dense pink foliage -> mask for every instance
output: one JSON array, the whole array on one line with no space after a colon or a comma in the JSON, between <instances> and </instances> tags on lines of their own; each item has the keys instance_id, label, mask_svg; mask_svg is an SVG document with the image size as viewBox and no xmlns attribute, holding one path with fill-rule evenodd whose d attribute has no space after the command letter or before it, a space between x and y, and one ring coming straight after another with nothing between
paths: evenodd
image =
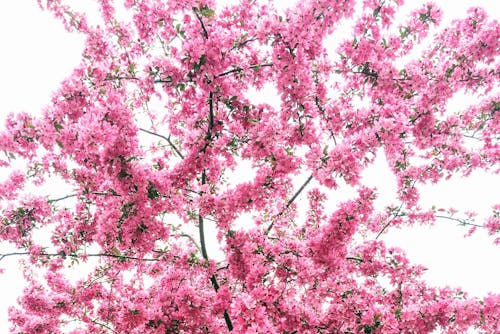
<instances>
[{"instance_id":1,"label":"dense pink foliage","mask_svg":"<svg viewBox=\"0 0 500 334\"><path fill-rule=\"evenodd\" d=\"M11 115L0 138L1 167L23 159L25 169L15 169L0 186L2 224L0 238L18 247L17 253L30 255L24 266L28 287L10 313L14 333L222 333L232 330L238 333L428 333L439 327L450 333L460 333L471 327L486 333L500 332L500 294L478 299L459 290L429 286L421 277L424 268L409 262L401 249L388 248L377 236L392 227L434 222L440 211L420 208L418 185L481 169L497 173L499 160L500 104L497 88L499 76L499 24L479 8L469 9L468 16L438 29L442 11L432 2L411 13L402 26L393 23L403 1L303 0L280 16L271 4L247 0L224 7L214 1L101 0L99 25L58 0L38 2L73 31L87 37L80 64L58 89L40 117L24 114ZM381 211L373 206L378 191L362 184L360 174L384 153L399 186L392 205ZM69 196L48 199L24 188L30 185L47 186L55 179L66 181ZM252 102L246 91L276 87L282 105ZM447 102L456 94L473 94L478 102L455 113L447 111ZM327 203L331 190L348 184L358 195L333 207ZM251 164L254 177L245 183L230 175L243 161ZM354 25L333 51L328 37L346 24L352 18ZM500 224L497 205L483 226L493 235L498 235ZM206 244L217 242L223 252L216 260L207 253ZM402 65L400 60L425 40L427 47ZM203 236L208 222L217 229L217 241ZM454 218L450 217L469 225L471 218ZM45 231L46 238L33 237L39 231Z\"/></svg>"}]
</instances>

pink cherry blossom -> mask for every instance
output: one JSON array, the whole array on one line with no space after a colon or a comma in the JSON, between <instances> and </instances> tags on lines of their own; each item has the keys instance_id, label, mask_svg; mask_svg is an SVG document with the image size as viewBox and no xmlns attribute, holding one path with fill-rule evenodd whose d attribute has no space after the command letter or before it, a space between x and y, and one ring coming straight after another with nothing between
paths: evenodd
<instances>
[{"instance_id":1,"label":"pink cherry blossom","mask_svg":"<svg viewBox=\"0 0 500 334\"><path fill-rule=\"evenodd\" d=\"M442 9L432 2L419 7L400 23L394 20L404 1L302 0L282 13L264 1L240 1L222 6L214 1L98 0L99 22L59 1L37 1L70 31L86 36L81 62L53 93L40 115L10 114L0 135L0 166L13 169L0 185L0 239L15 249L4 256L27 256L21 267L28 283L16 306L9 309L12 332L27 333L326 333L430 333L439 328L448 333L460 333L472 329L491 334L500 331L500 294L491 294L481 300L458 289L431 286L422 277L425 268L408 260L403 250L386 246L378 237L390 228L433 223L440 216L486 231L500 244L498 204L485 222L478 222L473 211L421 207L419 187L460 174L466 176L478 169L498 174L499 149L498 76L499 24L482 9L474 8L445 27L441 25ZM393 202L381 210L375 205L377 190L364 184L362 173L383 153L397 184ZM451 114L446 105L456 94L473 94L475 102ZM51 190L53 179L66 183L67 196L40 196L32 185ZM342 36L334 50L329 38L346 20L353 20L352 30ZM335 198L335 189L352 188L352 198ZM278 102L269 100L268 86L278 91ZM255 102L249 93L256 90L265 97ZM242 175L240 164L250 165L249 175ZM418 54L403 61L412 50Z\"/></svg>"}]
</instances>

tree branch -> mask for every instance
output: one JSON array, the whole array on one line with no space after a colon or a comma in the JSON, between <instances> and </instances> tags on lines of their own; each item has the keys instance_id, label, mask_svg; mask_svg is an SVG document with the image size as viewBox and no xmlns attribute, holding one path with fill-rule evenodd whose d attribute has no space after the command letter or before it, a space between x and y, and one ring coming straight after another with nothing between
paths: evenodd
<instances>
[{"instance_id":1,"label":"tree branch","mask_svg":"<svg viewBox=\"0 0 500 334\"><path fill-rule=\"evenodd\" d=\"M402 201L396 212L393 216L383 227L379 232L376 237L375 239L378 239L381 235L389 226L395 218L399 216L399 213L404 204Z\"/></svg>"},{"instance_id":2,"label":"tree branch","mask_svg":"<svg viewBox=\"0 0 500 334\"><path fill-rule=\"evenodd\" d=\"M161 258L142 258L131 256L122 255L106 253L82 254L66 254L61 252L59 253L40 253L39 256L52 257L68 257L72 258L91 257L107 257L116 258L122 260L132 260L152 262L153 261L159 261ZM17 256L32 255L28 252L14 252L10 253L0 254L0 261L7 257L13 256Z\"/></svg>"},{"instance_id":3,"label":"tree branch","mask_svg":"<svg viewBox=\"0 0 500 334\"><path fill-rule=\"evenodd\" d=\"M193 7L193 10L198 20L199 21L203 31L203 35L205 39L208 39L208 33L201 17L199 14L198 9L195 7Z\"/></svg>"},{"instance_id":4,"label":"tree branch","mask_svg":"<svg viewBox=\"0 0 500 334\"><path fill-rule=\"evenodd\" d=\"M205 236L204 231L204 221L201 213L198 214L199 230L199 235L202 255L207 264L209 260L208 254L206 248ZM227 311L228 310L224 310L223 316L227 327L229 331L232 331L233 325L230 317ZM215 274L213 274L210 278L211 283L217 293L220 287L217 281ZM202 176L202 184L206 184L206 175L204 170Z\"/></svg>"},{"instance_id":5,"label":"tree branch","mask_svg":"<svg viewBox=\"0 0 500 334\"><path fill-rule=\"evenodd\" d=\"M59 198L51 199L48 200L48 203L52 203L64 200L70 198L78 196L78 194L70 194Z\"/></svg>"},{"instance_id":6,"label":"tree branch","mask_svg":"<svg viewBox=\"0 0 500 334\"><path fill-rule=\"evenodd\" d=\"M246 69L239 67L237 67L230 70L224 72L218 75L217 76L217 77L221 77L226 76L233 73L238 73L243 71ZM273 63L266 63L264 64L258 64L249 66L248 69L252 69L256 70L260 68L261 67L269 67L273 66Z\"/></svg>"},{"instance_id":7,"label":"tree branch","mask_svg":"<svg viewBox=\"0 0 500 334\"><path fill-rule=\"evenodd\" d=\"M199 229L199 235L202 255L205 260L208 261L208 256L206 248L205 238L204 231L204 221L202 216L200 212L198 215ZM203 171L202 176L202 184L203 186L206 182L206 176L205 171ZM215 289L218 290L218 286L213 285Z\"/></svg>"},{"instance_id":8,"label":"tree branch","mask_svg":"<svg viewBox=\"0 0 500 334\"><path fill-rule=\"evenodd\" d=\"M285 207L276 217L278 217L282 215L286 209L288 209L290 206L300 194L312 179L313 178L313 174L311 174L307 179L287 203ZM268 235L272 229L274 224L274 221L273 221L266 230L265 235Z\"/></svg>"},{"instance_id":9,"label":"tree branch","mask_svg":"<svg viewBox=\"0 0 500 334\"><path fill-rule=\"evenodd\" d=\"M48 199L48 203L52 203L64 200L69 198L78 196L80 194L74 193L76 194L71 194L58 198L52 199ZM95 192L90 192L90 194L97 195L101 195L105 196L110 195L118 197L121 197L121 195L113 192L107 192L93 191Z\"/></svg>"},{"instance_id":10,"label":"tree branch","mask_svg":"<svg viewBox=\"0 0 500 334\"><path fill-rule=\"evenodd\" d=\"M436 218L448 219L449 220L455 221L465 226L466 225L478 227L484 228L484 226L482 225L472 223L468 222L465 220L457 218L455 218L448 216L439 215L435 215Z\"/></svg>"},{"instance_id":11,"label":"tree branch","mask_svg":"<svg viewBox=\"0 0 500 334\"><path fill-rule=\"evenodd\" d=\"M147 133L151 135L156 136L165 140L166 140L171 147L178 156L182 159L185 157L182 154L175 145L170 139L170 136L168 137L161 135L151 131L147 130L143 128L139 128L140 131Z\"/></svg>"}]
</instances>

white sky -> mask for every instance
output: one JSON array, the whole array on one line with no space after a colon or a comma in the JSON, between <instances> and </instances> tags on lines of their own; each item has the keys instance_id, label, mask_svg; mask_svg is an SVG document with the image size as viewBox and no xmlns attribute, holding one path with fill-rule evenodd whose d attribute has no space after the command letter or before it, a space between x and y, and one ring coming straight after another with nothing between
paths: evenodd
<instances>
[{"instance_id":1,"label":"white sky","mask_svg":"<svg viewBox=\"0 0 500 334\"><path fill-rule=\"evenodd\" d=\"M35 114L50 100L52 91L58 87L58 83L69 74L79 61L83 43L82 36L68 34L59 22L48 13L40 11L34 0L4 1L0 6L0 67L0 128L3 128L3 120L9 111L26 111ZM410 259L416 263L424 264L428 269L426 277L432 284L441 285L461 286L472 294L480 296L485 295L488 291L500 292L500 247L491 245L491 240L482 233L476 233L472 238L463 239L466 230L449 221L438 221L435 227L421 227L396 231L392 231L383 237L388 243L405 249ZM498 200L499 176L490 176L483 173L474 173L467 179L453 178L436 186L425 187L421 194L423 206L454 207L470 209L487 214L494 201ZM6 268L5 274L0 274L0 332L6 332L8 328L6 308L16 302L15 298L21 292L23 280L20 271L16 269L17 258L8 258L0 262L0 268ZM477 3L487 8L490 15L498 13L497 2L492 0L475 1L465 0L455 1L435 1L444 7L445 19L464 15L466 7ZM391 186L391 177L384 176L384 161L378 158L376 167L367 172L365 176L368 184L383 189ZM423 1L408 1L413 8ZM4 246L0 245L0 253L9 250ZM277 5L285 2L275 1Z\"/></svg>"}]
</instances>

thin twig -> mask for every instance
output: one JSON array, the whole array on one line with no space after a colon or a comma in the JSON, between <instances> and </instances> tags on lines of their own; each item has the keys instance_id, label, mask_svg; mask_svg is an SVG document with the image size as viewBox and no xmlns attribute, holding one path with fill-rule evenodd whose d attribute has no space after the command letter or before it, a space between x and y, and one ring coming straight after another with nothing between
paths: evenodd
<instances>
[{"instance_id":1,"label":"thin twig","mask_svg":"<svg viewBox=\"0 0 500 334\"><path fill-rule=\"evenodd\" d=\"M307 179L287 203L285 207L275 218L281 216L284 212L284 211L290 207L290 206L295 200L299 195L312 179L313 178L313 174L311 174ZM273 221L266 230L265 235L268 235L272 229L274 224L274 221Z\"/></svg>"},{"instance_id":2,"label":"thin twig","mask_svg":"<svg viewBox=\"0 0 500 334\"><path fill-rule=\"evenodd\" d=\"M105 328L113 332L114 333L119 333L116 331L108 325L100 322L96 320L90 320L97 325ZM109 315L108 316L109 318Z\"/></svg>"},{"instance_id":3,"label":"thin twig","mask_svg":"<svg viewBox=\"0 0 500 334\"><path fill-rule=\"evenodd\" d=\"M70 198L78 196L78 194L70 194L59 198L51 199L48 200L48 203L52 203L64 200Z\"/></svg>"},{"instance_id":4,"label":"thin twig","mask_svg":"<svg viewBox=\"0 0 500 334\"><path fill-rule=\"evenodd\" d=\"M117 258L123 260L151 261L159 261L159 258L142 258L131 256L122 255L106 253L84 254L76 254L54 253L40 253L39 256L52 257L69 257L73 258L86 257L106 257ZM19 256L30 255L30 252L14 252L12 253L0 254L0 261L7 257L14 256Z\"/></svg>"},{"instance_id":5,"label":"thin twig","mask_svg":"<svg viewBox=\"0 0 500 334\"><path fill-rule=\"evenodd\" d=\"M59 198L51 199L48 200L48 203L52 203L64 200L70 198L78 196L80 194L74 193L76 194L70 194ZM95 191L89 193L95 195L100 195L105 196L110 195L118 197L122 196L121 195L116 193L110 192L104 192Z\"/></svg>"},{"instance_id":6,"label":"thin twig","mask_svg":"<svg viewBox=\"0 0 500 334\"><path fill-rule=\"evenodd\" d=\"M383 227L379 232L376 237L375 239L378 239L381 235L389 226L395 218L399 216L399 213L404 204L404 202L401 202L401 203L395 214L393 214L393 216Z\"/></svg>"},{"instance_id":7,"label":"thin twig","mask_svg":"<svg viewBox=\"0 0 500 334\"><path fill-rule=\"evenodd\" d=\"M436 218L448 219L449 220L455 221L461 224L462 225L467 225L484 228L484 226L468 222L462 219L451 217L449 216L435 215Z\"/></svg>"},{"instance_id":8,"label":"thin twig","mask_svg":"<svg viewBox=\"0 0 500 334\"><path fill-rule=\"evenodd\" d=\"M195 7L193 7L193 10L198 20L199 21L203 31L203 35L205 39L208 39L208 33L206 29L202 19L200 15L199 14L198 9Z\"/></svg>"},{"instance_id":9,"label":"thin twig","mask_svg":"<svg viewBox=\"0 0 500 334\"><path fill-rule=\"evenodd\" d=\"M139 128L139 130L149 134L166 140L171 147L180 158L183 159L184 157L182 154L175 145L170 139L170 137L167 137L156 133L145 129L143 128Z\"/></svg>"},{"instance_id":10,"label":"thin twig","mask_svg":"<svg viewBox=\"0 0 500 334\"><path fill-rule=\"evenodd\" d=\"M181 237L185 237L189 239L196 247L198 251L202 252L202 250L194 238L190 235L185 233L181 233L180 235Z\"/></svg>"},{"instance_id":11,"label":"thin twig","mask_svg":"<svg viewBox=\"0 0 500 334\"><path fill-rule=\"evenodd\" d=\"M221 77L226 76L233 73L238 73L244 71L244 68L238 67L237 67L230 70L224 72L218 75L217 76L217 77ZM266 63L264 64L258 64L249 66L248 69L258 69L261 67L269 67L273 66L273 63Z\"/></svg>"}]
</instances>

